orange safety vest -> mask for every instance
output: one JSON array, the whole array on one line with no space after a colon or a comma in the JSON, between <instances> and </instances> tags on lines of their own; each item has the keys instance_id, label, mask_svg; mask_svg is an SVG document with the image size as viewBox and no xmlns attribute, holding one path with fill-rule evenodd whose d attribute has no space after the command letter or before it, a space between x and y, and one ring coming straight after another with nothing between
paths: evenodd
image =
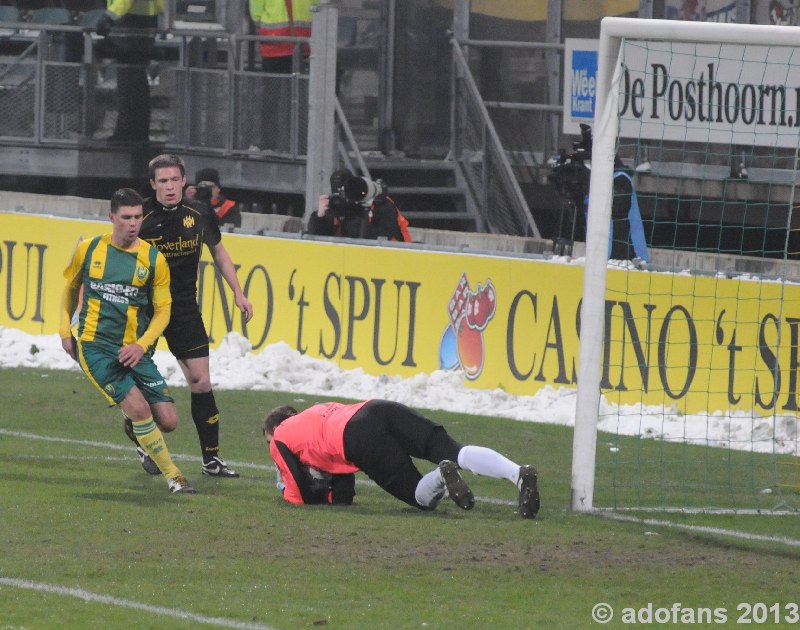
<instances>
[{"instance_id":1,"label":"orange safety vest","mask_svg":"<svg viewBox=\"0 0 800 630\"><path fill-rule=\"evenodd\" d=\"M225 200L222 204L218 206L214 206L214 209L217 215L218 219L222 219L236 204L236 202L232 200Z\"/></svg>"},{"instance_id":2,"label":"orange safety vest","mask_svg":"<svg viewBox=\"0 0 800 630\"><path fill-rule=\"evenodd\" d=\"M258 34L268 36L311 37L311 6L318 4L320 0L250 0L250 12L251 18L258 28ZM296 44L289 42L265 42L260 45L261 57L286 57L292 55ZM304 56L309 56L309 46L303 45Z\"/></svg>"},{"instance_id":3,"label":"orange safety vest","mask_svg":"<svg viewBox=\"0 0 800 630\"><path fill-rule=\"evenodd\" d=\"M402 242L412 242L412 238L408 228L409 222L402 214L393 199L387 195L385 197L390 203L396 214L395 219L402 238ZM369 223L373 223L374 210L375 206L374 205L370 207L368 218ZM390 240L397 241L398 239L392 236Z\"/></svg>"},{"instance_id":4,"label":"orange safety vest","mask_svg":"<svg viewBox=\"0 0 800 630\"><path fill-rule=\"evenodd\" d=\"M403 236L403 240L408 243L412 242L412 238L410 232L408 228L409 224L408 220L397 210L397 219L400 230Z\"/></svg>"}]
</instances>

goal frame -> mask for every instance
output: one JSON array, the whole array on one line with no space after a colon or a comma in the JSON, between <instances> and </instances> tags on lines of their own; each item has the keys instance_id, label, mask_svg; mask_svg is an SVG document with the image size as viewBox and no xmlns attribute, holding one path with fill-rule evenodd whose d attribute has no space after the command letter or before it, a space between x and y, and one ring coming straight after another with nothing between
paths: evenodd
<instances>
[{"instance_id":1,"label":"goal frame","mask_svg":"<svg viewBox=\"0 0 800 630\"><path fill-rule=\"evenodd\" d=\"M619 85L621 78L619 56L622 39L675 42L798 47L798 27L764 25L732 24L629 18L606 17L601 22L599 45L589 202L587 224L575 423L573 438L572 469L570 506L573 511L588 512L593 510L597 439L605 314L606 279L613 190L613 172L618 130Z\"/></svg>"}]
</instances>

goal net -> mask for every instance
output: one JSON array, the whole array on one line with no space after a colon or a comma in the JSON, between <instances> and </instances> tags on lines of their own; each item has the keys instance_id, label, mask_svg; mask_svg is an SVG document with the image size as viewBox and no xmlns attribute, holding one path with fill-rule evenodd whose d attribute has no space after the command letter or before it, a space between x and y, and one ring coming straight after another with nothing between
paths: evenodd
<instances>
[{"instance_id":1,"label":"goal net","mask_svg":"<svg viewBox=\"0 0 800 630\"><path fill-rule=\"evenodd\" d=\"M783 512L800 508L800 453L797 424L800 395L800 264L800 235L793 230L800 128L800 57L796 28L613 18L605 18L601 27L589 200L571 496L572 509ZM631 167L650 251L649 262L609 260L615 157Z\"/></svg>"}]
</instances>

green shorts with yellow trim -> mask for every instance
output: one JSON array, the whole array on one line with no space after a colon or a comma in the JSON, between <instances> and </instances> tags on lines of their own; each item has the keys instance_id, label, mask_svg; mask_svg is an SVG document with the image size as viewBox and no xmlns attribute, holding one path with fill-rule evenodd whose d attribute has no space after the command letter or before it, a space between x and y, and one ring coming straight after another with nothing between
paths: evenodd
<instances>
[{"instance_id":1,"label":"green shorts with yellow trim","mask_svg":"<svg viewBox=\"0 0 800 630\"><path fill-rule=\"evenodd\" d=\"M140 390L148 403L174 402L163 376L160 373L150 354L145 354L135 367L126 367L119 362L118 351L96 343L78 342L78 357L81 367L90 380L102 393L111 405L118 404L125 398L134 386Z\"/></svg>"}]
</instances>

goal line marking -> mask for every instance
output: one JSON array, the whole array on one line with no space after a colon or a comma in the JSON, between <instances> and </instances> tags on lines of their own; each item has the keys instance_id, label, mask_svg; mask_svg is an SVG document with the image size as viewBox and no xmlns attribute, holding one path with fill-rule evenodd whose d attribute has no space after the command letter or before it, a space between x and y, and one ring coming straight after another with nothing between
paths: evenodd
<instances>
[{"instance_id":1,"label":"goal line marking","mask_svg":"<svg viewBox=\"0 0 800 630\"><path fill-rule=\"evenodd\" d=\"M592 511L592 515L616 521L634 523L656 527L662 527L678 529L699 533L731 537L750 541L776 543L800 548L800 540L786 537L757 534L736 530L732 530L716 527L694 525L678 523L656 519L643 518L615 513L600 511Z\"/></svg>"}]
</instances>

